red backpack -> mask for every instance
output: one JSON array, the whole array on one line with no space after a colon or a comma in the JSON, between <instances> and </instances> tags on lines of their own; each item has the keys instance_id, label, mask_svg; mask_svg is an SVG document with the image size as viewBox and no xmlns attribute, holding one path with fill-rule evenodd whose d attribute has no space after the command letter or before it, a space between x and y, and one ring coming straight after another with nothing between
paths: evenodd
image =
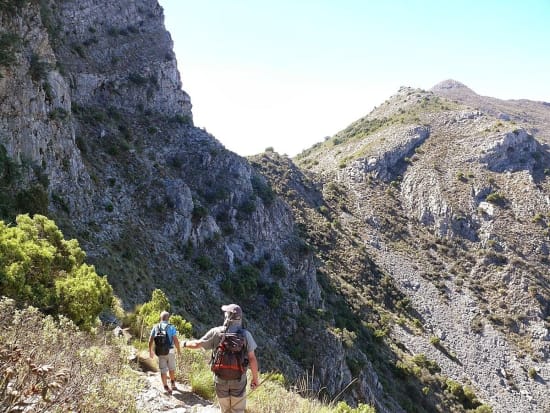
<instances>
[{"instance_id":1,"label":"red backpack","mask_svg":"<svg viewBox=\"0 0 550 413\"><path fill-rule=\"evenodd\" d=\"M244 334L244 330L241 329L233 333L224 332L217 348L213 351L211 363L211 370L220 378L226 380L231 380L240 379L242 375L246 372L246 339Z\"/></svg>"}]
</instances>

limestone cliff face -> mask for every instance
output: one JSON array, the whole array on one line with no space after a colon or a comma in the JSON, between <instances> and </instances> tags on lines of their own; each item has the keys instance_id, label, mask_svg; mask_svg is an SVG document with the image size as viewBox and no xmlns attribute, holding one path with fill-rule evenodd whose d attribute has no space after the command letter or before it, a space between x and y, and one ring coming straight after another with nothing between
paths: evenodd
<instances>
[{"instance_id":1,"label":"limestone cliff face","mask_svg":"<svg viewBox=\"0 0 550 413\"><path fill-rule=\"evenodd\" d=\"M192 321L200 335L207 327L221 322L220 304L238 300L249 313L248 323L258 342L263 343L265 369L275 365L293 379L313 368L298 357L288 357L289 337L303 333L304 324L297 321L306 309L324 309L323 290L317 279L318 260L301 237L291 208L271 190L269 183L244 159L226 150L213 136L193 126L190 98L182 89L169 33L164 29L162 9L156 0L110 0L60 1L27 1L23 6L0 11L1 34L7 33L15 39L9 50L13 58L7 65L0 64L0 142L9 158L24 172L14 187L14 191L37 187L47 195L47 214L55 219L66 235L77 238L100 273L106 274L127 308L148 300L154 287L164 289L173 304L173 311ZM323 361L322 376L315 378L315 385L335 394L351 381L351 373L345 362L345 348L328 332L320 330L314 336L332 345L317 350ZM367 379L361 379L361 393L373 400L382 395L381 388L368 389L376 373L371 369ZM25 212L25 205L19 205L13 212Z\"/></svg>"},{"instance_id":2,"label":"limestone cliff face","mask_svg":"<svg viewBox=\"0 0 550 413\"><path fill-rule=\"evenodd\" d=\"M0 142L6 149L9 156L18 162L32 165L35 171L41 171L49 177L50 191L58 191L64 193L74 192L78 186L90 187L89 176L84 169L80 153L75 144L75 127L68 118L71 108L71 93L68 79L60 74L57 65L57 59L52 47L48 33L42 24L38 6L29 5L19 11L16 15L0 14L0 25L4 36L10 35L15 38L13 49L15 62L8 66L0 67ZM31 175L30 180L35 180Z\"/></svg>"},{"instance_id":3,"label":"limestone cliff face","mask_svg":"<svg viewBox=\"0 0 550 413\"><path fill-rule=\"evenodd\" d=\"M106 105L136 112L149 110L170 116L175 115L191 117L191 105L189 96L182 90L171 38L163 24L163 11L157 2L147 1L118 2L89 0L76 2L59 2L53 5L64 31L60 35L62 41L56 49L57 55L61 61L66 62L72 84L72 100L79 105Z\"/></svg>"}]
</instances>

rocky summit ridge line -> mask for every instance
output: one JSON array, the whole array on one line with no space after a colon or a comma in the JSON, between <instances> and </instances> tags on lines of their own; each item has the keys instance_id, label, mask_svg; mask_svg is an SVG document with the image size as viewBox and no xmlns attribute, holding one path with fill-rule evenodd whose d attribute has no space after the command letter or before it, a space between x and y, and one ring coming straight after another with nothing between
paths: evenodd
<instances>
[{"instance_id":1,"label":"rocky summit ridge line","mask_svg":"<svg viewBox=\"0 0 550 413\"><path fill-rule=\"evenodd\" d=\"M247 310L248 322L260 346L258 352L262 369L279 368L291 380L314 370L313 385L330 399L356 379L341 397L351 403L362 401L374 404L379 412L473 411L486 402L495 412L544 411L550 403L549 333L550 103L521 100L502 100L480 96L457 81L445 81L428 91L404 87L365 117L292 159L269 152L245 159L228 151L209 133L193 126L190 97L183 91L169 33L164 28L163 11L156 0L30 0L13 10L0 10L0 165L2 169L1 214L6 220L21 212L42 213L54 218L67 236L77 238L100 273L106 274L127 308L146 301L155 287L166 291L176 311L191 321L199 333L217 320L221 302L240 301ZM18 179L6 179L7 164L19 166Z\"/></svg>"}]
</instances>

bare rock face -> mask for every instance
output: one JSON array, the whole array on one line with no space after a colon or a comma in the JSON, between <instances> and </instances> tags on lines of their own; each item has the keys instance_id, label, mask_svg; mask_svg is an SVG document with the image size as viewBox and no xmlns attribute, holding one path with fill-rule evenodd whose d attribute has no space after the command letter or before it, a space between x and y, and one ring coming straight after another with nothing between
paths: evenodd
<instances>
[{"instance_id":1,"label":"bare rock face","mask_svg":"<svg viewBox=\"0 0 550 413\"><path fill-rule=\"evenodd\" d=\"M415 126L411 128L397 128L392 132L385 131L384 138L384 144L376 145L376 156L374 153L366 159L361 159L354 161L352 166L347 171L352 179L358 180L363 180L367 174L371 174L375 177L383 180L388 181L395 177L395 171L399 168L398 164L406 158L414 153L414 149L420 145L429 135L429 128L422 126Z\"/></svg>"},{"instance_id":2,"label":"bare rock face","mask_svg":"<svg viewBox=\"0 0 550 413\"><path fill-rule=\"evenodd\" d=\"M132 2L118 2L89 0L81 2L59 2L57 11L63 26L73 28L64 33L63 46L59 48L61 60L71 62L72 82L74 82L73 100L80 105L95 104L106 104L127 110L142 111L150 110L171 116L178 115L192 118L190 97L183 91L173 51L173 44L169 34L163 26L163 11L156 1L143 0Z\"/></svg>"},{"instance_id":3,"label":"bare rock face","mask_svg":"<svg viewBox=\"0 0 550 413\"><path fill-rule=\"evenodd\" d=\"M533 155L537 152L538 148L536 140L526 131L522 129L518 129L499 137L488 143L484 150L487 154L481 158L481 162L487 163L487 168L496 172L515 171L523 169L532 171L536 161Z\"/></svg>"}]
</instances>

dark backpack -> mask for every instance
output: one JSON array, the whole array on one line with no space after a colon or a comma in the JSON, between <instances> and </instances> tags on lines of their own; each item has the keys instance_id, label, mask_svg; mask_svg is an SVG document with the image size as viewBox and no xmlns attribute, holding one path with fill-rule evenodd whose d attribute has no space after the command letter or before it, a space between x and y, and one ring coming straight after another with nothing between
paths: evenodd
<instances>
[{"instance_id":1,"label":"dark backpack","mask_svg":"<svg viewBox=\"0 0 550 413\"><path fill-rule=\"evenodd\" d=\"M159 323L155 330L154 340L155 346L155 354L158 356L164 355L168 355L170 350L171 346L170 340L166 331L167 325L166 323L164 328L162 327L162 323Z\"/></svg>"},{"instance_id":2,"label":"dark backpack","mask_svg":"<svg viewBox=\"0 0 550 413\"><path fill-rule=\"evenodd\" d=\"M240 379L246 370L246 340L243 329L233 333L224 332L221 341L213 353L211 363L211 370L220 378L226 380L231 380Z\"/></svg>"}]
</instances>

